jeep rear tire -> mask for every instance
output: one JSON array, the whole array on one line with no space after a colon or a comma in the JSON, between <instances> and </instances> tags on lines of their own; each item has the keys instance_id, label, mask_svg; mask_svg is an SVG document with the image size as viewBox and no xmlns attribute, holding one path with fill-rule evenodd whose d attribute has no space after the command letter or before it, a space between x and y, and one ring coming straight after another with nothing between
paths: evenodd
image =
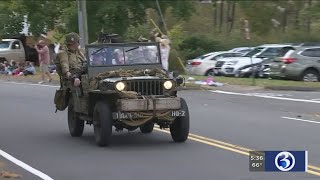
<instances>
[{"instance_id":1,"label":"jeep rear tire","mask_svg":"<svg viewBox=\"0 0 320 180\"><path fill-rule=\"evenodd\" d=\"M94 134L97 145L102 147L104 146L108 146L110 142L112 131L112 113L111 109L108 104L107 104L103 102L97 102L94 108L93 116Z\"/></svg>"},{"instance_id":2,"label":"jeep rear tire","mask_svg":"<svg viewBox=\"0 0 320 180\"><path fill-rule=\"evenodd\" d=\"M154 123L152 122L148 122L146 123L140 127L140 131L145 134L151 133L153 131L154 127Z\"/></svg>"},{"instance_id":3,"label":"jeep rear tire","mask_svg":"<svg viewBox=\"0 0 320 180\"><path fill-rule=\"evenodd\" d=\"M189 112L188 107L186 102L182 97L181 100L181 110L184 110L185 112L185 116L181 117L177 117L174 121L170 126L170 131L172 139L176 142L184 142L187 140L189 133L190 120L189 119Z\"/></svg>"},{"instance_id":4,"label":"jeep rear tire","mask_svg":"<svg viewBox=\"0 0 320 180\"><path fill-rule=\"evenodd\" d=\"M78 137L82 136L84 128L84 121L80 120L78 115L74 110L74 104L73 99L74 98L70 97L68 105L68 124L70 135L73 137Z\"/></svg>"}]
</instances>

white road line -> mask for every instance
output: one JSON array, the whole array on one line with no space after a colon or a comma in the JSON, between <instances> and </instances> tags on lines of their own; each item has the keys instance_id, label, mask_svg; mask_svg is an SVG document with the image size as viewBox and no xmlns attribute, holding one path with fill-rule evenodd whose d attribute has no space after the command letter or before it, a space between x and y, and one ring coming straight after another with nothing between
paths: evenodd
<instances>
[{"instance_id":1,"label":"white road line","mask_svg":"<svg viewBox=\"0 0 320 180\"><path fill-rule=\"evenodd\" d=\"M40 84L26 83L11 82L7 82L1 81L0 82L8 84L11 84L24 85L38 86L49 87L59 87L61 86L50 85Z\"/></svg>"},{"instance_id":2,"label":"white road line","mask_svg":"<svg viewBox=\"0 0 320 180\"><path fill-rule=\"evenodd\" d=\"M33 168L30 166L19 160L15 158L9 154L5 152L0 149L0 155L24 169L37 176L44 180L53 180L52 178L38 170Z\"/></svg>"},{"instance_id":3,"label":"white road line","mask_svg":"<svg viewBox=\"0 0 320 180\"><path fill-rule=\"evenodd\" d=\"M320 124L320 122L318 121L307 120L298 118L284 117L282 117L280 118L287 119L298 121L307 122L311 123Z\"/></svg>"},{"instance_id":4,"label":"white road line","mask_svg":"<svg viewBox=\"0 0 320 180\"><path fill-rule=\"evenodd\" d=\"M314 101L319 101L320 99L310 99Z\"/></svg>"},{"instance_id":5,"label":"white road line","mask_svg":"<svg viewBox=\"0 0 320 180\"><path fill-rule=\"evenodd\" d=\"M304 99L287 98L283 97L277 97L271 96L261 95L246 93L240 93L224 91L216 90L210 90L211 92L216 93L225 94L234 95L245 96L254 97L258 97L270 99L284 100L289 101L303 102L314 103L320 104L320 101L319 101Z\"/></svg>"}]
</instances>

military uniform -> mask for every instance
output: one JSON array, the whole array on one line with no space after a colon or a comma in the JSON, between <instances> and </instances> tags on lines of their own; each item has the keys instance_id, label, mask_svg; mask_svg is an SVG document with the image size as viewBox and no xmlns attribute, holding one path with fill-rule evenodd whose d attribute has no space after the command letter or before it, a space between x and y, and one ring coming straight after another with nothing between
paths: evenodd
<instances>
[{"instance_id":1,"label":"military uniform","mask_svg":"<svg viewBox=\"0 0 320 180\"><path fill-rule=\"evenodd\" d=\"M84 55L79 49L74 51L66 47L64 50L59 53L58 53L57 57L60 61L61 67L61 72L64 77L68 71L69 72L73 75L78 75L78 77L83 73L85 68L84 65L85 61L85 57ZM71 33L66 35L66 44L71 44L77 42L79 42L79 36L75 33Z\"/></svg>"},{"instance_id":2,"label":"military uniform","mask_svg":"<svg viewBox=\"0 0 320 180\"><path fill-rule=\"evenodd\" d=\"M61 64L61 70L63 75L64 75L68 72L70 72L72 74L78 74L84 71L84 64L85 62L83 53L79 50L74 51L74 52L70 50L66 50L61 52L57 55L60 60Z\"/></svg>"}]
</instances>

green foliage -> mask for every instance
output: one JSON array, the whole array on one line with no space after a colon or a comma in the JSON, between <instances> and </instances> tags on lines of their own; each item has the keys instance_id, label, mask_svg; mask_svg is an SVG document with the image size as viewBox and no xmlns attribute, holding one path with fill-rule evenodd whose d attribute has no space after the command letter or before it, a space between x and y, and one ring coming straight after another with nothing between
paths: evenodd
<instances>
[{"instance_id":1,"label":"green foliage","mask_svg":"<svg viewBox=\"0 0 320 180\"><path fill-rule=\"evenodd\" d=\"M61 16L64 12L65 8L71 6L72 1L49 1L29 0L22 0L22 4L20 4L24 7L25 11L25 15L27 15L29 24L30 24L29 30L36 36L40 35L41 33L45 33L48 31L53 30L59 21L61 17Z\"/></svg>"},{"instance_id":2,"label":"green foliage","mask_svg":"<svg viewBox=\"0 0 320 180\"><path fill-rule=\"evenodd\" d=\"M277 11L276 6L273 1L250 1L246 0L248 1L243 1L239 2L242 8L242 10L249 21L251 28L252 32L254 32L260 35L267 33L271 30L272 26L272 22L271 20L273 16L276 12Z\"/></svg>"},{"instance_id":3,"label":"green foliage","mask_svg":"<svg viewBox=\"0 0 320 180\"><path fill-rule=\"evenodd\" d=\"M130 25L132 26L128 27L127 33L125 34L124 38L129 41L137 41L137 39L141 36L145 38L150 39L150 34L149 34L152 29L153 28L146 24L144 25L140 25L136 26Z\"/></svg>"},{"instance_id":4,"label":"green foliage","mask_svg":"<svg viewBox=\"0 0 320 180\"><path fill-rule=\"evenodd\" d=\"M0 5L0 31L0 35L7 35L18 34L23 29L24 13L24 9L22 5L21 4L21 0L9 0L7 1L2 1Z\"/></svg>"},{"instance_id":5,"label":"green foliage","mask_svg":"<svg viewBox=\"0 0 320 180\"><path fill-rule=\"evenodd\" d=\"M35 36L37 36L50 30L55 30L60 32L58 33L78 32L77 1L71 1L27 0L9 0L7 1L2 1L0 7L1 12L0 17L0 25L1 27L0 34L10 34L20 32L23 28L23 19L25 15L28 17L29 29ZM102 0L91 1L87 0L87 8L89 41L95 41L98 33L102 31L112 33L123 35L127 32L128 28L135 27L140 25L146 23L146 9L157 9L156 2L152 0L123 0L119 1L111 0L100 1ZM174 15L182 19L186 19L192 15L192 3L185 0L178 1L159 1L163 11L171 6Z\"/></svg>"},{"instance_id":6,"label":"green foliage","mask_svg":"<svg viewBox=\"0 0 320 180\"><path fill-rule=\"evenodd\" d=\"M169 30L168 34L170 38L172 47L174 48L178 48L180 46L184 39L184 35L183 28L181 24L178 24L174 26L173 27L171 30Z\"/></svg>"},{"instance_id":7,"label":"green foliage","mask_svg":"<svg viewBox=\"0 0 320 180\"><path fill-rule=\"evenodd\" d=\"M177 71L180 73L184 73L184 70L181 64L180 63L178 57L179 59L178 53L175 49L171 49L170 51L169 62L169 70L172 71L176 70Z\"/></svg>"},{"instance_id":8,"label":"green foliage","mask_svg":"<svg viewBox=\"0 0 320 180\"><path fill-rule=\"evenodd\" d=\"M219 42L207 36L203 35L193 35L185 38L180 45L179 48L185 59L189 59L194 58L200 55L204 55L203 54L215 51L223 50L224 49Z\"/></svg>"}]
</instances>

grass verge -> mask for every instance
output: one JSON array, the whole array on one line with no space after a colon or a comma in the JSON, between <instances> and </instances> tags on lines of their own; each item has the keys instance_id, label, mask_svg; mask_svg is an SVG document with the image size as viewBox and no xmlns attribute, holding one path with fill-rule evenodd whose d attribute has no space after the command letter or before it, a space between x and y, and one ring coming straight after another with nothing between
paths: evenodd
<instances>
[{"instance_id":1,"label":"grass verge","mask_svg":"<svg viewBox=\"0 0 320 180\"><path fill-rule=\"evenodd\" d=\"M255 79L255 86L266 87L299 87L316 88L320 88L320 83L318 82L308 82L296 81L284 80L264 79ZM213 78L215 81L227 84L236 85L248 86L252 86L252 78L241 78L229 77L217 76ZM183 76L187 79L186 80L190 77L194 78L197 81L205 80L208 78L205 76L197 76L189 75L185 75Z\"/></svg>"}]
</instances>

